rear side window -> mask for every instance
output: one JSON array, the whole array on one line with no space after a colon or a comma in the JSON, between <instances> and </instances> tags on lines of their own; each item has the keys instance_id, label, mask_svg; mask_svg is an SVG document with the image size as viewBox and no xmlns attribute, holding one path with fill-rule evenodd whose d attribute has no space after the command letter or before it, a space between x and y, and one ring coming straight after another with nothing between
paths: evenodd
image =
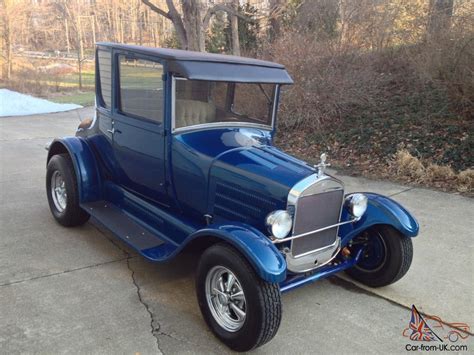
<instances>
[{"instance_id":1,"label":"rear side window","mask_svg":"<svg viewBox=\"0 0 474 355\"><path fill-rule=\"evenodd\" d=\"M102 100L102 105L107 108L111 108L111 91L112 93L111 86L112 86L111 81L112 76L111 75L111 52L103 50L98 50L97 54L98 58L99 71L100 85L100 93Z\"/></svg>"},{"instance_id":2,"label":"rear side window","mask_svg":"<svg viewBox=\"0 0 474 355\"><path fill-rule=\"evenodd\" d=\"M129 59L122 55L119 57L120 79L120 96L119 109L123 114L128 115L141 117L161 123L163 120L163 82L162 78L163 72L163 66L159 63L152 61L141 59Z\"/></svg>"}]
</instances>

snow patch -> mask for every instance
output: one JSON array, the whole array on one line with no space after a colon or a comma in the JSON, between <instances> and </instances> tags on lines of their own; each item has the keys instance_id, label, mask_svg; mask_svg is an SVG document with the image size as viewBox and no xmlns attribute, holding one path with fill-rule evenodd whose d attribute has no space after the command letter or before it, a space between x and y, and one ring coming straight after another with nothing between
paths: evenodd
<instances>
[{"instance_id":1,"label":"snow patch","mask_svg":"<svg viewBox=\"0 0 474 355\"><path fill-rule=\"evenodd\" d=\"M43 99L37 98L6 89L0 89L0 117L7 116L20 116L67 111L80 108L83 106L73 104L66 104L56 103Z\"/></svg>"}]
</instances>

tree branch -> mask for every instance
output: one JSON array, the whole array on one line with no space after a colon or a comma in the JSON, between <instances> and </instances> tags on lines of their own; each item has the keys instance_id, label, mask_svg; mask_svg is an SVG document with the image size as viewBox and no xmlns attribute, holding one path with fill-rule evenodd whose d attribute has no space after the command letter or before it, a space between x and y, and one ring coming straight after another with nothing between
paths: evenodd
<instances>
[{"instance_id":1,"label":"tree branch","mask_svg":"<svg viewBox=\"0 0 474 355\"><path fill-rule=\"evenodd\" d=\"M169 19L172 19L170 13L163 10L149 1L150 0L141 0L143 4L144 4L150 8L153 11Z\"/></svg>"},{"instance_id":2,"label":"tree branch","mask_svg":"<svg viewBox=\"0 0 474 355\"><path fill-rule=\"evenodd\" d=\"M222 11L248 22L253 22L255 21L251 18L242 14L234 8L227 6L223 4L217 4L208 9L203 19L203 26L204 30L207 30L211 17L216 13L220 11Z\"/></svg>"}]
</instances>

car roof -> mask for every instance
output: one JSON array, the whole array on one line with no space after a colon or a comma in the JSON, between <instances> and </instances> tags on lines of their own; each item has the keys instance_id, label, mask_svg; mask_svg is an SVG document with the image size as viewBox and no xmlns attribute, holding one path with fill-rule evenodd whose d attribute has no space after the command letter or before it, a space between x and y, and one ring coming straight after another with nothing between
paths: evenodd
<instances>
[{"instance_id":1,"label":"car roof","mask_svg":"<svg viewBox=\"0 0 474 355\"><path fill-rule=\"evenodd\" d=\"M239 82L272 83L290 84L294 83L282 64L251 58L228 55L208 53L166 48L157 48L134 45L130 45L107 42L99 42L96 46L114 48L128 52L137 53L158 58L168 62L169 70L189 79L200 80L231 81Z\"/></svg>"}]
</instances>

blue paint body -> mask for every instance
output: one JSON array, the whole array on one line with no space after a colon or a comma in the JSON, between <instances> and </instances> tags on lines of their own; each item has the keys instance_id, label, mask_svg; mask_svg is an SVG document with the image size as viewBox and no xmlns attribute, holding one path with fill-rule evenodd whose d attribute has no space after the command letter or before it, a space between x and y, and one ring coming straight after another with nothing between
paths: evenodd
<instances>
[{"instance_id":1,"label":"blue paint body","mask_svg":"<svg viewBox=\"0 0 474 355\"><path fill-rule=\"evenodd\" d=\"M55 154L67 152L72 158L78 182L81 205L87 209L87 203L101 200L109 202L164 243L159 246L137 250L145 257L154 261L165 261L176 255L188 245L203 238L226 242L232 245L244 255L262 279L271 282L279 282L285 290L310 282L343 269L343 267L327 266L306 279L287 275L285 258L267 236L264 219L269 212L278 209L286 209L288 192L297 182L316 172L310 165L279 150L272 145L274 131L269 129L237 127L214 128L174 133L171 128L171 80L173 73L167 71L168 63L162 58L152 58L164 65L164 109L162 123L123 115L117 110L118 88L115 77L112 77L112 105L108 108L101 106L102 99L98 89L96 116L93 128L82 134L55 140L50 147L48 159ZM418 232L418 223L402 206L387 197L370 193L368 211L358 222L340 227L340 234L343 246L367 227L379 224L390 224L406 236L415 237ZM124 51L106 48L112 51L111 73L117 73L115 54ZM349 213L343 208L341 220L349 220ZM206 221L205 215L213 215L212 222ZM113 127L117 132L113 135L109 132ZM344 267L353 265L348 261Z\"/></svg>"}]
</instances>

